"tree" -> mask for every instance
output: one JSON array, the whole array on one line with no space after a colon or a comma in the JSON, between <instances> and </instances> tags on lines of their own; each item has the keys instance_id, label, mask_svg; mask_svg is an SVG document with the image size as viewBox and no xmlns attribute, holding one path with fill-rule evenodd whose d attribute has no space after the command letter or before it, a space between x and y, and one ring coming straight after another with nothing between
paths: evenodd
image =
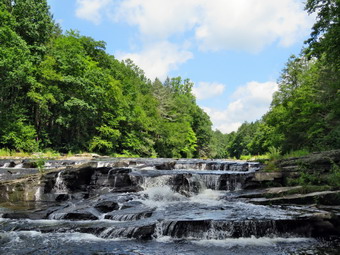
<instances>
[{"instance_id":1,"label":"tree","mask_svg":"<svg viewBox=\"0 0 340 255\"><path fill-rule=\"evenodd\" d=\"M51 14L49 11L49 7L46 0L14 0L10 1L5 1L7 9L13 16L16 20L16 24L14 28L16 32L27 44L32 53L32 57L33 57L35 61L40 61L45 52L46 45L55 33L60 33L60 29L54 22Z\"/></svg>"},{"instance_id":2,"label":"tree","mask_svg":"<svg viewBox=\"0 0 340 255\"><path fill-rule=\"evenodd\" d=\"M308 53L319 58L325 53L326 55L327 61L331 63L334 67L335 71L340 69L340 4L340 0L307 0L305 8L308 13L317 13L317 20L312 29L311 37L305 42L309 44Z\"/></svg>"},{"instance_id":3,"label":"tree","mask_svg":"<svg viewBox=\"0 0 340 255\"><path fill-rule=\"evenodd\" d=\"M26 43L13 29L16 25L15 19L0 2L0 19L2 22L0 25L0 85L0 145L13 149L31 151L37 149L37 144L35 141L35 131L26 115L29 111L26 94L31 84L34 80L32 76L32 64L30 60L30 52Z\"/></svg>"}]
</instances>

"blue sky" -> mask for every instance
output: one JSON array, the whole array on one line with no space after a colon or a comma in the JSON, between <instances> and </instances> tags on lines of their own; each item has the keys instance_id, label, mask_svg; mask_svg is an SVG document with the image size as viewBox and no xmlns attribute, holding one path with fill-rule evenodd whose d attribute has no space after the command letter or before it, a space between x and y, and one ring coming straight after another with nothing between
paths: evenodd
<instances>
[{"instance_id":1,"label":"blue sky","mask_svg":"<svg viewBox=\"0 0 340 255\"><path fill-rule=\"evenodd\" d=\"M245 121L254 121L260 118L269 108L273 92L277 90L276 82L285 63L290 55L299 53L303 45L303 41L309 36L311 27L315 20L303 10L303 1L298 0L134 0L48 0L55 20L60 24L64 31L71 29L79 30L81 34L107 42L107 52L119 59L130 58L145 71L146 75L152 80L157 77L163 80L168 76L173 77L179 76L190 79L195 83L193 91L196 96L198 104L210 115L214 128L226 133L234 131Z\"/></svg>"}]
</instances>

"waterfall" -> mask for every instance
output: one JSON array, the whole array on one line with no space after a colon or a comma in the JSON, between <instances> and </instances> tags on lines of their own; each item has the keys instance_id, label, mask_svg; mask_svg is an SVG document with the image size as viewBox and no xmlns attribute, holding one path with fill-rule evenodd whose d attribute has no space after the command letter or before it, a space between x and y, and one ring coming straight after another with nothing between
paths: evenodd
<instances>
[{"instance_id":1,"label":"waterfall","mask_svg":"<svg viewBox=\"0 0 340 255\"><path fill-rule=\"evenodd\" d=\"M159 187L167 186L170 183L171 175L161 175L163 176L151 177L144 177L142 178L140 183L139 183L141 187L145 190L152 188Z\"/></svg>"},{"instance_id":2,"label":"waterfall","mask_svg":"<svg viewBox=\"0 0 340 255\"><path fill-rule=\"evenodd\" d=\"M36 191L35 194L35 201L42 201L42 196L44 192L44 188L41 186L39 186Z\"/></svg>"},{"instance_id":3,"label":"waterfall","mask_svg":"<svg viewBox=\"0 0 340 255\"><path fill-rule=\"evenodd\" d=\"M54 188L53 188L56 194L64 194L68 193L68 188L67 188L65 183L64 182L62 175L64 171L60 171L57 176L55 183Z\"/></svg>"},{"instance_id":4,"label":"waterfall","mask_svg":"<svg viewBox=\"0 0 340 255\"><path fill-rule=\"evenodd\" d=\"M46 243L53 254L77 253L92 254L126 254L148 254L152 255L191 254L203 255L208 254L303 254L288 249L290 240L302 240L308 248L308 240L296 237L322 237L334 234L330 230L333 223L327 218L317 218L325 212L315 207L298 206L272 206L252 204L245 198L239 197L244 194L248 195L248 191L232 193L236 190L250 187L254 173L259 166L255 164L218 160L133 159L121 161L114 159L93 165L87 164L82 167L68 167L58 172L52 171L36 179L34 186L28 185L22 194L19 185L0 187L0 193L37 201L40 203L27 203L29 210L21 209L17 211L0 208L0 238L5 235L16 235L25 237L17 241L0 240L0 254L10 254L31 253L37 250L46 250ZM75 161L65 162L52 161L51 166L70 164L74 165ZM261 247L256 250L255 246L268 245L272 248ZM31 229L37 233L30 237ZM286 240L287 244L282 248L281 243ZM300 248L301 243L297 243L294 248ZM233 253L242 247L242 252ZM223 248L216 251L218 244ZM12 172L27 171L23 169ZM135 240L149 240L141 242Z\"/></svg>"},{"instance_id":5,"label":"waterfall","mask_svg":"<svg viewBox=\"0 0 340 255\"><path fill-rule=\"evenodd\" d=\"M198 175L198 177L205 188L215 190L219 190L220 182L220 175L211 175L207 174L205 175Z\"/></svg>"}]
</instances>

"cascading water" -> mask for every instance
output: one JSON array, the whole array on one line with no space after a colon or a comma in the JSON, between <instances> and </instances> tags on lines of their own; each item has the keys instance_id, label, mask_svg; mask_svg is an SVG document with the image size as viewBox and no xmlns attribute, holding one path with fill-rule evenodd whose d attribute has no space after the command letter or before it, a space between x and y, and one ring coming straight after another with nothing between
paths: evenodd
<instances>
[{"instance_id":1,"label":"cascading water","mask_svg":"<svg viewBox=\"0 0 340 255\"><path fill-rule=\"evenodd\" d=\"M312 232L307 226L308 220L314 209L295 207L288 208L271 206L256 205L234 199L232 192L243 188L258 166L242 162L234 162L191 160L154 160L132 159L120 164L118 160L113 161L97 162L97 169L86 168L75 171L64 170L53 174L51 178L39 181L35 194L35 199L42 208L36 208L34 212L18 212L0 208L0 254L131 254L172 254L210 254L214 255L225 254L324 254L322 253L307 253L311 250L319 249L320 243L315 239L309 238ZM50 200L44 205L45 198Z\"/></svg>"},{"instance_id":2,"label":"cascading water","mask_svg":"<svg viewBox=\"0 0 340 255\"><path fill-rule=\"evenodd\" d=\"M56 194L66 194L68 193L68 189L65 184L62 176L63 172L64 171L60 171L57 176L55 181L54 190Z\"/></svg>"}]
</instances>

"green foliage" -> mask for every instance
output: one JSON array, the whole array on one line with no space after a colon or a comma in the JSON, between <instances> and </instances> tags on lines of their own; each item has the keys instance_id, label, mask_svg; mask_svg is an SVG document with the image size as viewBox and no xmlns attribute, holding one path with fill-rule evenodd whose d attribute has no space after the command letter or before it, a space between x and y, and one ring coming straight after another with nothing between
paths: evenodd
<instances>
[{"instance_id":1,"label":"green foliage","mask_svg":"<svg viewBox=\"0 0 340 255\"><path fill-rule=\"evenodd\" d=\"M273 146L272 146L268 148L268 156L270 160L276 160L280 158L281 156L281 149L279 148L277 148Z\"/></svg>"},{"instance_id":2,"label":"green foliage","mask_svg":"<svg viewBox=\"0 0 340 255\"><path fill-rule=\"evenodd\" d=\"M0 102L0 146L13 150L35 151L47 148L63 152L91 151L109 155L116 154L151 157L208 157L211 152L211 141L212 133L210 120L207 114L198 107L191 92L193 84L190 80L179 77L169 78L163 83L156 79L153 83L145 77L144 72L130 60L120 62L105 52L105 42L97 41L90 37L80 35L77 31L69 31L63 34L53 20L46 0L15 0L1 3L0 16L2 21L0 25Z\"/></svg>"},{"instance_id":3,"label":"green foliage","mask_svg":"<svg viewBox=\"0 0 340 255\"><path fill-rule=\"evenodd\" d=\"M332 168L330 173L327 179L328 183L332 186L336 188L340 188L340 166L333 162Z\"/></svg>"},{"instance_id":4,"label":"green foliage","mask_svg":"<svg viewBox=\"0 0 340 255\"><path fill-rule=\"evenodd\" d=\"M39 172L40 174L44 174L45 172L45 168L46 158L45 158L41 155L39 155L35 161L36 164Z\"/></svg>"},{"instance_id":5,"label":"green foliage","mask_svg":"<svg viewBox=\"0 0 340 255\"><path fill-rule=\"evenodd\" d=\"M234 156L238 158L242 155L272 153L271 148L282 148L282 153L288 156L298 156L303 155L309 151L317 151L339 149L340 145L340 43L340 2L336 0L307 0L305 8L309 14L316 13L317 19L313 27L310 39L306 41L308 47L302 51L301 56L290 56L278 80L279 90L274 94L270 110L264 115L260 121L253 123L245 123L234 133L228 135L232 140L227 146L229 156ZM307 175L304 181L309 182Z\"/></svg>"},{"instance_id":6,"label":"green foliage","mask_svg":"<svg viewBox=\"0 0 340 255\"><path fill-rule=\"evenodd\" d=\"M231 137L232 136L223 134L218 130L217 130L212 133L211 147L210 145L211 152L211 156L215 158L221 158L219 159L228 158L229 156L228 151L228 147Z\"/></svg>"},{"instance_id":7,"label":"green foliage","mask_svg":"<svg viewBox=\"0 0 340 255\"><path fill-rule=\"evenodd\" d=\"M157 79L152 83L146 76L143 71L130 60L120 61L105 52L105 42L81 35L76 31L69 31L63 34L53 20L46 0L16 0L0 2L0 148L7 148L12 151L35 151L47 148L63 152L91 151L109 155L116 154L149 157L178 157L253 158L245 155L265 155L274 159L284 154L293 155L301 155L306 151L335 149L340 147L340 137L339 16L339 0L307 0L306 9L310 14L316 12L318 17L309 40L307 49L298 57L293 56L288 60L279 80L279 90L275 93L269 112L260 120L252 123L244 122L237 131L227 134L211 130L212 124L207 114L198 106L192 93L193 84L190 80L179 77L167 78L163 83ZM307 175L302 177L301 182L312 183Z\"/></svg>"},{"instance_id":8,"label":"green foliage","mask_svg":"<svg viewBox=\"0 0 340 255\"><path fill-rule=\"evenodd\" d=\"M0 150L0 157L7 157L12 156L12 151L7 148L3 148L1 149Z\"/></svg>"},{"instance_id":9,"label":"green foliage","mask_svg":"<svg viewBox=\"0 0 340 255\"><path fill-rule=\"evenodd\" d=\"M12 123L3 130L3 136L2 136L0 141L5 147L30 152L37 151L39 146L37 141L35 140L36 136L36 132L33 126L29 125L28 125L23 121L25 120L18 120Z\"/></svg>"},{"instance_id":10,"label":"green foliage","mask_svg":"<svg viewBox=\"0 0 340 255\"><path fill-rule=\"evenodd\" d=\"M305 149L300 149L302 150L298 150L287 152L287 153L283 155L283 158L301 157L305 156L311 153L309 151Z\"/></svg>"}]
</instances>

